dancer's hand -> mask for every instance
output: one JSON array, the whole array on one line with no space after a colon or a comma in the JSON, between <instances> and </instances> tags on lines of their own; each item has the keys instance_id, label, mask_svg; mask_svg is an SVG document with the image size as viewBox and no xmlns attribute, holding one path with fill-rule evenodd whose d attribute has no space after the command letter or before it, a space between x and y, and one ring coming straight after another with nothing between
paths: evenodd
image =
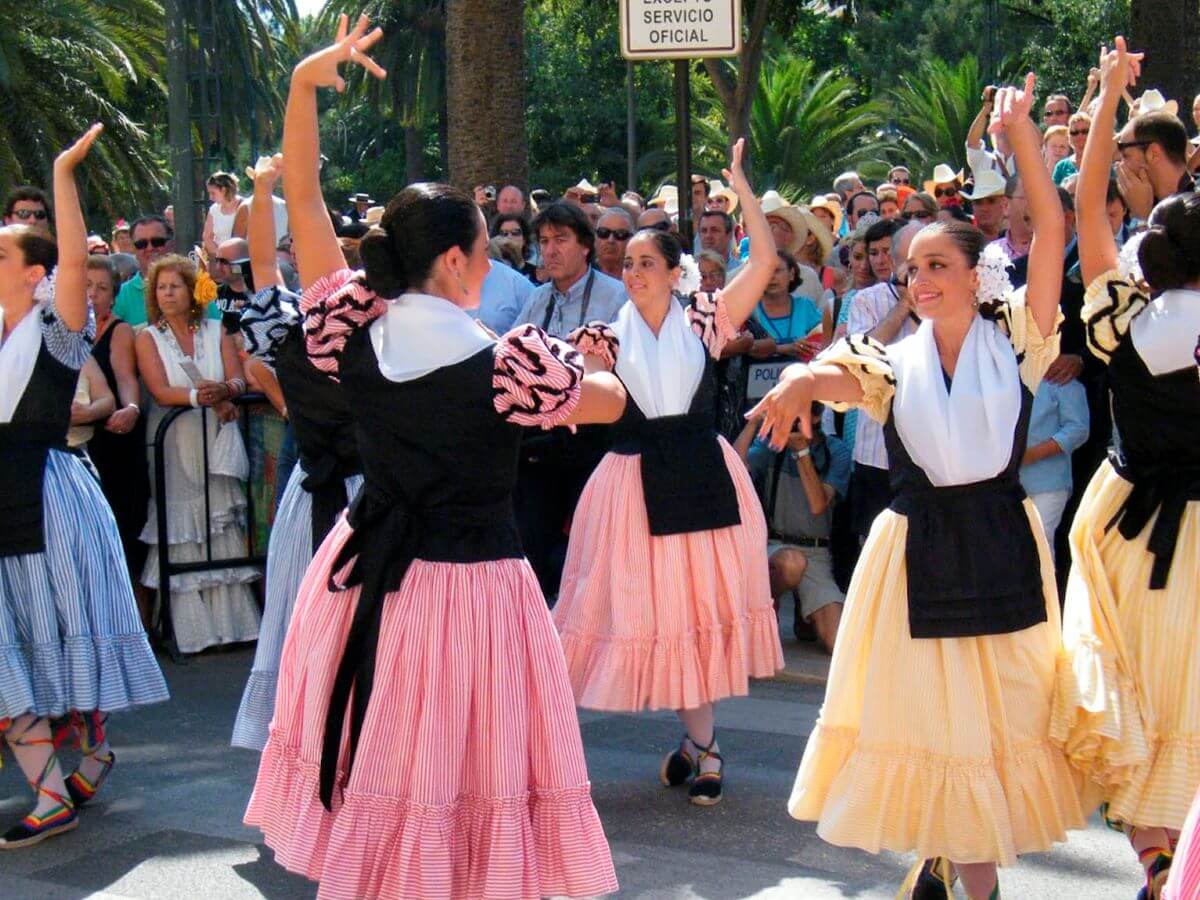
<instances>
[{"instance_id":1,"label":"dancer's hand","mask_svg":"<svg viewBox=\"0 0 1200 900\"><path fill-rule=\"evenodd\" d=\"M73 171L86 157L95 141L102 132L104 128L103 124L97 123L91 126L75 143L61 152L55 160L55 166L56 170L67 172Z\"/></svg>"},{"instance_id":2,"label":"dancer's hand","mask_svg":"<svg viewBox=\"0 0 1200 900\"><path fill-rule=\"evenodd\" d=\"M284 162L282 153L277 153L273 155L259 157L255 165L246 167L245 173L251 180L256 188L263 188L268 193L272 192L277 182L282 178L284 169Z\"/></svg>"},{"instance_id":3,"label":"dancer's hand","mask_svg":"<svg viewBox=\"0 0 1200 900\"><path fill-rule=\"evenodd\" d=\"M339 73L339 65L348 62L359 65L376 78L384 79L387 72L366 53L384 35L379 27L368 33L369 19L365 14L360 16L353 30L348 30L348 17L343 13L339 18L339 27L334 43L302 60L294 69L294 80L311 87L334 87L339 93L345 90L345 81Z\"/></svg>"},{"instance_id":4,"label":"dancer's hand","mask_svg":"<svg viewBox=\"0 0 1200 900\"><path fill-rule=\"evenodd\" d=\"M744 172L742 160L745 148L745 138L739 138L732 149L729 167L722 170L722 174L732 190L738 195L739 199L744 202L746 197L753 197L753 191Z\"/></svg>"},{"instance_id":5,"label":"dancer's hand","mask_svg":"<svg viewBox=\"0 0 1200 900\"><path fill-rule=\"evenodd\" d=\"M774 450L782 450L787 443L798 420L801 434L809 440L812 436L811 411L813 399L814 379L812 372L806 365L792 365L784 370L777 385L768 392L759 403L746 414L747 420L762 419L757 436L768 440Z\"/></svg>"},{"instance_id":6,"label":"dancer's hand","mask_svg":"<svg viewBox=\"0 0 1200 900\"><path fill-rule=\"evenodd\" d=\"M1032 71L1026 75L1023 89L1009 86L999 88L995 95L993 116L989 131L994 134L1011 128L1018 123L1031 121L1030 114L1034 98L1036 77Z\"/></svg>"},{"instance_id":7,"label":"dancer's hand","mask_svg":"<svg viewBox=\"0 0 1200 900\"><path fill-rule=\"evenodd\" d=\"M1124 37L1118 35L1114 41L1114 47L1111 51L1105 46L1101 47L1099 62L1099 77L1102 91L1111 91L1119 93L1134 85L1139 77L1144 53L1132 53L1128 51Z\"/></svg>"}]
</instances>

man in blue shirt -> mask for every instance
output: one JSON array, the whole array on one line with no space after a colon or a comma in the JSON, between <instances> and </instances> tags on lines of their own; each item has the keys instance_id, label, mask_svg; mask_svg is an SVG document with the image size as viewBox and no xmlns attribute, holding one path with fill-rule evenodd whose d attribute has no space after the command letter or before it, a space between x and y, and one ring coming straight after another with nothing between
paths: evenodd
<instances>
[{"instance_id":1,"label":"man in blue shirt","mask_svg":"<svg viewBox=\"0 0 1200 900\"><path fill-rule=\"evenodd\" d=\"M1056 532L1072 492L1072 475L1071 454L1087 441L1089 433L1089 416L1085 387L1075 378L1060 385L1044 378L1034 398L1027 445L1019 475L1023 488L1038 509L1053 558Z\"/></svg>"},{"instance_id":2,"label":"man in blue shirt","mask_svg":"<svg viewBox=\"0 0 1200 900\"><path fill-rule=\"evenodd\" d=\"M491 269L482 286L480 307L473 315L494 332L501 335L510 330L534 289L533 284L523 275L502 261L490 260Z\"/></svg>"},{"instance_id":3,"label":"man in blue shirt","mask_svg":"<svg viewBox=\"0 0 1200 900\"><path fill-rule=\"evenodd\" d=\"M809 623L827 652L832 653L845 596L835 582L831 549L833 505L844 498L848 489L852 464L850 449L837 437L823 434L820 427L822 404L814 404L812 441L807 440L797 431L790 436L786 450L777 454L767 443L754 439L759 422L749 422L734 446L746 462L764 506L769 530L768 554L771 591L776 598L792 592L797 602L795 629L799 637L803 623Z\"/></svg>"}]
</instances>

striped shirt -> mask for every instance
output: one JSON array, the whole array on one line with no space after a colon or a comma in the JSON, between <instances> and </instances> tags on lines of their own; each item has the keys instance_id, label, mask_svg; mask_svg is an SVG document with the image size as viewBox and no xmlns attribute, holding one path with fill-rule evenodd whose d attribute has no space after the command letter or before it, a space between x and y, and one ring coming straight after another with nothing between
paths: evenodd
<instances>
[{"instance_id":1,"label":"striped shirt","mask_svg":"<svg viewBox=\"0 0 1200 900\"><path fill-rule=\"evenodd\" d=\"M881 323L899 300L895 290L889 283L884 282L857 291L851 301L847 331L851 334L868 334ZM857 418L854 442L854 463L882 469L888 469L888 460L882 426L869 416L860 414ZM890 344L916 332L916 324L908 317Z\"/></svg>"}]
</instances>

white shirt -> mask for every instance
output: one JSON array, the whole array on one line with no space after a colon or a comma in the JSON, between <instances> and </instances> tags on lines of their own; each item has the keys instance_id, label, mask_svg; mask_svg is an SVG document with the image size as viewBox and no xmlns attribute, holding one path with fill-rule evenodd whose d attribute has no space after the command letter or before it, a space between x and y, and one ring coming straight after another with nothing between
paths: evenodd
<instances>
[{"instance_id":1,"label":"white shirt","mask_svg":"<svg viewBox=\"0 0 1200 900\"><path fill-rule=\"evenodd\" d=\"M890 284L882 283L857 291L851 302L847 331L851 334L866 334L879 325L895 306L898 298ZM868 415L860 413L857 417L854 450L854 463L886 470L889 466L882 426ZM894 344L917 331L917 325L910 317L906 320L890 343Z\"/></svg>"}]
</instances>

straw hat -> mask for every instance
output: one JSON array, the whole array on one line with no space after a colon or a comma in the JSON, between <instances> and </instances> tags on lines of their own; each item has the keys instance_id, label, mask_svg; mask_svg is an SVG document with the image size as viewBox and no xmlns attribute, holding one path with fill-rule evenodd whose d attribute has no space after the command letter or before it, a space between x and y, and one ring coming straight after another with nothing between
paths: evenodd
<instances>
[{"instance_id":1,"label":"straw hat","mask_svg":"<svg viewBox=\"0 0 1200 900\"><path fill-rule=\"evenodd\" d=\"M782 248L795 257L803 246L808 236L808 223L801 209L785 201L777 191L769 190L763 196L761 202L762 209L767 218L776 217L786 221L793 231L793 240L791 246ZM807 211L811 217L811 211Z\"/></svg>"},{"instance_id":2,"label":"straw hat","mask_svg":"<svg viewBox=\"0 0 1200 900\"><path fill-rule=\"evenodd\" d=\"M840 232L844 214L840 205L830 200L824 195L818 195L813 197L809 206L811 210L823 209L830 213L833 218L833 231L835 234Z\"/></svg>"},{"instance_id":3,"label":"straw hat","mask_svg":"<svg viewBox=\"0 0 1200 900\"><path fill-rule=\"evenodd\" d=\"M738 206L739 201L736 193L719 179L716 179L710 182L710 191L709 198L724 197L727 202L727 212L732 215Z\"/></svg>"},{"instance_id":4,"label":"straw hat","mask_svg":"<svg viewBox=\"0 0 1200 900\"><path fill-rule=\"evenodd\" d=\"M820 260L825 261L832 251L833 243L833 236L828 227L820 218L816 216L808 206L802 205L796 207L800 212L810 233L816 237L820 246Z\"/></svg>"},{"instance_id":5,"label":"straw hat","mask_svg":"<svg viewBox=\"0 0 1200 900\"><path fill-rule=\"evenodd\" d=\"M1152 112L1163 112L1178 116L1178 104L1176 100L1166 100L1159 89L1152 88L1144 91L1142 95L1135 100L1130 112L1131 117Z\"/></svg>"},{"instance_id":6,"label":"straw hat","mask_svg":"<svg viewBox=\"0 0 1200 900\"><path fill-rule=\"evenodd\" d=\"M658 190L654 197L647 203L647 207L657 207L661 208L670 215L676 214L679 208L678 201L678 190L675 185L667 184L663 184Z\"/></svg>"},{"instance_id":7,"label":"straw hat","mask_svg":"<svg viewBox=\"0 0 1200 900\"><path fill-rule=\"evenodd\" d=\"M1006 195L1006 180L997 172L991 168L980 171L975 177L973 191L969 193L964 191L962 195L973 201L981 200L986 198Z\"/></svg>"},{"instance_id":8,"label":"straw hat","mask_svg":"<svg viewBox=\"0 0 1200 900\"><path fill-rule=\"evenodd\" d=\"M936 185L948 183L961 183L960 174L956 174L952 168L947 164L942 163L936 166L931 179L924 182L924 189L926 193L933 194Z\"/></svg>"}]
</instances>

